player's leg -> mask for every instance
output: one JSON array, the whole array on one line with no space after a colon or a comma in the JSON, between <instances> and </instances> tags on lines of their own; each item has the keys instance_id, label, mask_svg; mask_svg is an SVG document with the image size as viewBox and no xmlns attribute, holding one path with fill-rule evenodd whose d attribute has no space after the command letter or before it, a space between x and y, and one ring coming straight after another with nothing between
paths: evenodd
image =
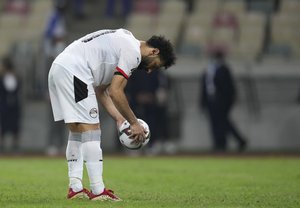
<instances>
[{"instance_id":1,"label":"player's leg","mask_svg":"<svg viewBox=\"0 0 300 208\"><path fill-rule=\"evenodd\" d=\"M92 85L86 85L76 78L74 78L74 91L76 104L75 108L77 117L76 118L76 123L73 122L68 125L70 130L73 132L80 132L81 136L82 148L83 161L85 161L90 183L91 191L90 199L96 200L121 200L111 192L113 191L106 190L103 181L102 172L103 168L103 164L102 151L100 142L101 136L101 132L99 123L98 106L96 94ZM74 121L74 119L65 119L66 122L69 123L68 121ZM83 86L87 92L81 89ZM70 114L63 116L66 117Z\"/></svg>"},{"instance_id":2,"label":"player's leg","mask_svg":"<svg viewBox=\"0 0 300 208\"><path fill-rule=\"evenodd\" d=\"M120 201L120 198L115 195L111 190L105 189L105 187L102 174L103 170L103 159L101 145L101 132L99 124L90 124L76 123L68 124L70 131L77 132L76 134L78 137L78 142L80 136L81 142L82 159L85 163L87 170L89 178L91 191L89 194L90 200L103 200ZM73 182L80 184L79 181L73 180ZM71 184L71 177L70 182ZM79 172L82 173L82 171ZM79 177L79 175L76 176Z\"/></svg>"},{"instance_id":3,"label":"player's leg","mask_svg":"<svg viewBox=\"0 0 300 208\"><path fill-rule=\"evenodd\" d=\"M76 146L76 142L80 143L80 147L76 150L72 151L67 150L67 158L70 157L71 162L77 160L78 156L74 157L80 152L81 170L73 173L75 177L73 181L74 183L81 184L81 181L75 179L77 178L82 178L82 165L84 160L85 162L89 177L91 189L94 194L100 194L104 189L104 185L102 175L103 164L102 163L103 160L102 155L102 150L100 144L101 133L99 124L70 123L68 126L70 130L70 135L74 135L72 139L74 143L74 146ZM74 189L75 187L71 186L71 179L72 177L69 172L70 182L70 187ZM68 147L73 144L69 137ZM72 169L76 169L76 167L72 167ZM81 173L80 177L79 177L79 173ZM68 152L70 153L68 157ZM80 191L82 189L82 185L81 187ZM69 166L69 170L71 169Z\"/></svg>"},{"instance_id":4,"label":"player's leg","mask_svg":"<svg viewBox=\"0 0 300 208\"><path fill-rule=\"evenodd\" d=\"M54 118L55 121L64 120L67 122L76 122L77 116L76 103L74 100L74 92L73 75L66 70L62 67L54 64L51 68L49 74L49 92ZM66 156L68 164L69 186L69 190L67 198L71 199L75 198L88 197L88 191L84 189L82 183L83 167L82 144L81 132L72 131L71 128L69 135L67 147L66 152Z\"/></svg>"},{"instance_id":5,"label":"player's leg","mask_svg":"<svg viewBox=\"0 0 300 208\"><path fill-rule=\"evenodd\" d=\"M87 198L87 194L85 194L85 191L82 184L83 170L83 163L82 150L81 133L71 132L70 130L69 135L68 142L66 150L66 157L68 164L69 187L67 198L71 199L74 198L82 198L86 196Z\"/></svg>"},{"instance_id":6,"label":"player's leg","mask_svg":"<svg viewBox=\"0 0 300 208\"><path fill-rule=\"evenodd\" d=\"M92 190L95 194L90 195L90 199L108 199L115 200L120 198L113 195L111 191L105 189L104 186L102 176L102 169L103 165L102 160L102 151L100 145L100 137L101 135L99 123L98 106L96 95L92 83L88 83L89 77L84 80L71 74L66 70L62 68L55 74L54 78L56 90L58 103L61 110L53 109L55 120L64 119L65 123L67 123L70 131L70 135L66 154L68 162L70 185L70 191L67 197L75 195L86 191L85 190L82 185L82 181L83 161L85 161L88 172ZM81 191L76 191L82 188L83 188Z\"/></svg>"}]
</instances>

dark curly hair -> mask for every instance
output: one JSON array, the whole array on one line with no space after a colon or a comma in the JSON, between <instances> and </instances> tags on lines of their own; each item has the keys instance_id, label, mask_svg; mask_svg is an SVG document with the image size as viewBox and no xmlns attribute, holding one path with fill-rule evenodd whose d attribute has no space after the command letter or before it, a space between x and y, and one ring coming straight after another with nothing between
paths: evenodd
<instances>
[{"instance_id":1,"label":"dark curly hair","mask_svg":"<svg viewBox=\"0 0 300 208\"><path fill-rule=\"evenodd\" d=\"M155 35L146 41L146 43L147 45L155 48L158 48L160 52L159 51L159 56L162 61L163 61L165 69L166 69L175 64L176 58L173 46L169 40L165 39L165 37L163 36L155 36Z\"/></svg>"}]
</instances>

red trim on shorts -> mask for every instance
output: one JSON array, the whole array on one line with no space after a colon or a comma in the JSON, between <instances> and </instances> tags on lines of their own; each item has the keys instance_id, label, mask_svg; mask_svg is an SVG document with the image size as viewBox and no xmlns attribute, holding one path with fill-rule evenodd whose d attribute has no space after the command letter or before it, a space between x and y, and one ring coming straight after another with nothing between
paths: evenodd
<instances>
[{"instance_id":1,"label":"red trim on shorts","mask_svg":"<svg viewBox=\"0 0 300 208\"><path fill-rule=\"evenodd\" d=\"M123 76L127 79L128 79L128 75L121 69L118 67L116 67L117 70L121 73L122 73Z\"/></svg>"}]
</instances>

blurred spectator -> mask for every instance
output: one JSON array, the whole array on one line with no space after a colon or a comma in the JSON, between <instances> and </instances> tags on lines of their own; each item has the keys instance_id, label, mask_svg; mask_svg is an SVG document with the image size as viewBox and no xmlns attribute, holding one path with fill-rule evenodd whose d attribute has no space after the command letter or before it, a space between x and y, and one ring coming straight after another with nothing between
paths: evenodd
<instances>
[{"instance_id":1,"label":"blurred spectator","mask_svg":"<svg viewBox=\"0 0 300 208\"><path fill-rule=\"evenodd\" d=\"M14 66L10 58L7 57L2 60L2 68L0 76L0 125L1 123L0 130L1 131L0 138L0 151L4 151L5 139L6 134L11 133L13 138L12 145L12 151L18 151L19 147L19 132L20 128L21 108L20 84L20 80L18 76L14 70Z\"/></svg>"},{"instance_id":2,"label":"blurred spectator","mask_svg":"<svg viewBox=\"0 0 300 208\"><path fill-rule=\"evenodd\" d=\"M223 152L227 150L227 140L228 134L232 134L238 143L239 151L243 151L246 147L247 143L245 139L241 136L239 132L230 118L230 112L234 104L236 96L236 91L233 79L230 70L229 66L225 63L224 53L221 51L212 52L211 58L211 62L208 67L206 71L202 77L202 81L201 100L200 102L202 109L206 111L210 121L213 144L214 150Z\"/></svg>"},{"instance_id":3,"label":"blurred spectator","mask_svg":"<svg viewBox=\"0 0 300 208\"><path fill-rule=\"evenodd\" d=\"M129 101L130 101L133 110L137 116L147 122L151 131L150 150L151 148L150 154L156 154L160 153L162 149L163 141L168 137L167 120L167 96L168 80L166 76L163 72L158 71L154 71L150 74L148 74L144 71L138 69L132 76L131 80L128 84Z\"/></svg>"},{"instance_id":4,"label":"blurred spectator","mask_svg":"<svg viewBox=\"0 0 300 208\"><path fill-rule=\"evenodd\" d=\"M65 12L67 5L67 4L66 0L59 0L55 1L53 9L51 13L48 18L44 31L43 50L45 61L45 66L44 70L46 70L45 77L43 77L43 83L41 83L42 89L41 91L44 93L48 93L46 83L48 72L53 61L58 54L63 51L66 46L66 37L67 33L65 16Z\"/></svg>"},{"instance_id":5,"label":"blurred spectator","mask_svg":"<svg viewBox=\"0 0 300 208\"><path fill-rule=\"evenodd\" d=\"M107 0L106 3L106 12L105 10L106 17L111 18L115 16L116 0ZM127 17L130 12L131 12L132 5L132 1L130 0L122 0L122 15L123 17ZM118 2L119 4L119 1Z\"/></svg>"},{"instance_id":6,"label":"blurred spectator","mask_svg":"<svg viewBox=\"0 0 300 208\"><path fill-rule=\"evenodd\" d=\"M66 44L66 38L67 32L66 25L65 12L67 4L68 3L64 0L59 0L61 1L55 1L54 7L52 12L48 18L48 19L45 30L44 37L44 51L47 59L48 65L47 63L48 68L50 68L50 64L59 53L65 48Z\"/></svg>"},{"instance_id":7,"label":"blurred spectator","mask_svg":"<svg viewBox=\"0 0 300 208\"><path fill-rule=\"evenodd\" d=\"M44 51L46 60L46 70L49 70L53 61L59 53L63 51L66 46L66 38L67 32L65 20L65 14L67 3L65 0L56 0L55 2L53 11L48 20L45 31L44 47ZM53 156L65 151L65 127L63 122L51 122L49 120L48 141L46 152L48 155ZM53 117L49 99L48 90L45 91L47 101L49 101L47 112L49 117Z\"/></svg>"}]
</instances>

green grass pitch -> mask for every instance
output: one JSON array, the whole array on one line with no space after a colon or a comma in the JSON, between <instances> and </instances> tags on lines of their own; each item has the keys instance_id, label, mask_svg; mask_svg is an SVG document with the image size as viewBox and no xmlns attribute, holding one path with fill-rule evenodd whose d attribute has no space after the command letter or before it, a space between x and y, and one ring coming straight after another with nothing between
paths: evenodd
<instances>
[{"instance_id":1,"label":"green grass pitch","mask_svg":"<svg viewBox=\"0 0 300 208\"><path fill-rule=\"evenodd\" d=\"M104 179L107 187L112 189L124 200L120 202L106 202L83 200L65 200L68 184L66 161L62 158L53 159L49 158L0 158L0 207L6 208L15 207L47 207L51 208L64 207L74 208L79 207L99 207L155 208L162 207L166 208L213 207L251 207L255 208L264 207L277 208L300 207L300 158L276 157L240 157L211 157L207 156L197 157L143 157L139 158L121 157L114 157L106 156L104 160ZM85 173L84 185L88 187L88 181Z\"/></svg>"}]
</instances>

